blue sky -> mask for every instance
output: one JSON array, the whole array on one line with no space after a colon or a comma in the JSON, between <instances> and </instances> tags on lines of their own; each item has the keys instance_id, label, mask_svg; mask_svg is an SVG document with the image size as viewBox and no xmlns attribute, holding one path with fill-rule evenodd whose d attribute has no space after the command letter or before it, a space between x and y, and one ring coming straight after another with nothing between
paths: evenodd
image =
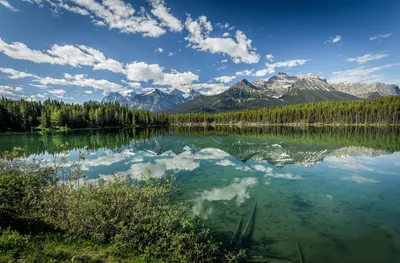
<instances>
[{"instance_id":1,"label":"blue sky","mask_svg":"<svg viewBox=\"0 0 400 263\"><path fill-rule=\"evenodd\" d=\"M369 0L298 0L232 1L137 0L0 0L0 96L41 100L49 97L79 103L88 100L100 100L111 91L123 94L144 92L154 88L170 91L175 88L187 91L193 88L207 95L219 93L243 78L250 80L267 79L281 71L295 76L313 72L331 82L385 82L400 85L400 1L394 0L373 1Z\"/></svg>"}]
</instances>

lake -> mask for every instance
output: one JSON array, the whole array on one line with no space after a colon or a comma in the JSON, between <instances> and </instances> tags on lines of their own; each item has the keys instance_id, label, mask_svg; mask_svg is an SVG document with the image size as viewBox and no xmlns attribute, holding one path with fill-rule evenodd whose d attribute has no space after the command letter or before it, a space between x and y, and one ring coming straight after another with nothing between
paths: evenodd
<instances>
[{"instance_id":1,"label":"lake","mask_svg":"<svg viewBox=\"0 0 400 263\"><path fill-rule=\"evenodd\" d=\"M175 175L182 194L177 199L188 201L194 215L202 219L217 239L229 242L242 218L242 234L247 227L251 237L239 245L248 248L255 261L264 263L266 258L275 259L267 262L297 262L297 240L301 245L306 261L315 263L346 262L375 263L400 262L400 130L393 128L352 127L340 128L316 128L267 127L249 129L227 128L202 129L186 128L166 130L132 130L128 129L88 130L40 134L36 133L0 134L0 151L19 147L24 148L28 160L39 158L49 161L66 156L65 166L70 167L79 159L79 154L86 157L79 162L88 180L107 179L112 174L127 174L140 181L149 171L152 177L161 177L165 175ZM254 213L254 221L249 219Z\"/></svg>"}]
</instances>

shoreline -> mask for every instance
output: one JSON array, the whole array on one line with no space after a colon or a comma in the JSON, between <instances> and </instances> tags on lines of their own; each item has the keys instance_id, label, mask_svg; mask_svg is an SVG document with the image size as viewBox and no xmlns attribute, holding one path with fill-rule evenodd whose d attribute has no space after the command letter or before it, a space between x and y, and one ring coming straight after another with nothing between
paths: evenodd
<instances>
[{"instance_id":1,"label":"shoreline","mask_svg":"<svg viewBox=\"0 0 400 263\"><path fill-rule=\"evenodd\" d=\"M291 127L364 127L400 127L400 124L375 123L367 124L354 124L332 123L283 123L279 124L269 123L242 123L237 123L172 123L169 127L241 127L245 128L248 127L271 127L275 126L280 127L278 126Z\"/></svg>"}]
</instances>

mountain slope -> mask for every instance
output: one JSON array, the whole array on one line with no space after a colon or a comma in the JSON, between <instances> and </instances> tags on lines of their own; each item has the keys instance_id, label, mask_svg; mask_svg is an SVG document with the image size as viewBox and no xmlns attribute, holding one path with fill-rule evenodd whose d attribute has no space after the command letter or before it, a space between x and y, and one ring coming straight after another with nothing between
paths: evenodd
<instances>
[{"instance_id":1,"label":"mountain slope","mask_svg":"<svg viewBox=\"0 0 400 263\"><path fill-rule=\"evenodd\" d=\"M319 77L313 74L308 74L289 87L289 91L280 98L287 104L291 104L309 102L335 101L344 100L355 100L360 99L350 94L345 93L335 90L326 80Z\"/></svg>"},{"instance_id":2,"label":"mountain slope","mask_svg":"<svg viewBox=\"0 0 400 263\"><path fill-rule=\"evenodd\" d=\"M170 109L168 112L172 113L193 112L215 112L251 108L273 106L277 106L281 104L277 99L273 98L262 92L262 90L249 82L245 78L227 90L219 94L211 96L207 96L201 95L195 99Z\"/></svg>"},{"instance_id":3,"label":"mountain slope","mask_svg":"<svg viewBox=\"0 0 400 263\"><path fill-rule=\"evenodd\" d=\"M277 98L282 96L284 94L289 91L289 87L298 81L298 77L294 76L288 76L286 73L280 72L275 76L274 76L267 80L256 80L252 82L253 85L264 91L266 95Z\"/></svg>"},{"instance_id":4,"label":"mountain slope","mask_svg":"<svg viewBox=\"0 0 400 263\"><path fill-rule=\"evenodd\" d=\"M400 89L397 85L391 84L381 83L376 83L367 84L357 83L344 83L332 84L332 87L338 91L348 93L358 97L366 99L375 98L383 96L387 96L400 95Z\"/></svg>"},{"instance_id":5,"label":"mountain slope","mask_svg":"<svg viewBox=\"0 0 400 263\"><path fill-rule=\"evenodd\" d=\"M187 102L170 109L169 112L174 113L197 112L215 112L255 108L280 106L284 105L308 102L335 101L342 100L355 100L359 98L336 90L323 79L313 74L309 74L302 77L292 77L288 76L284 73L280 73L267 81L255 81L251 83L244 79L222 93L212 96L201 96L193 101Z\"/></svg>"},{"instance_id":6,"label":"mountain slope","mask_svg":"<svg viewBox=\"0 0 400 263\"><path fill-rule=\"evenodd\" d=\"M117 103L128 107L134 109L143 109L153 111L165 111L175 106L186 102L192 100L198 96L199 96L199 93L193 90L185 94L182 90L175 89L169 94L157 89L151 91L146 93L140 94L131 93L129 96L125 97L118 93L111 93L102 99L102 103Z\"/></svg>"}]
</instances>

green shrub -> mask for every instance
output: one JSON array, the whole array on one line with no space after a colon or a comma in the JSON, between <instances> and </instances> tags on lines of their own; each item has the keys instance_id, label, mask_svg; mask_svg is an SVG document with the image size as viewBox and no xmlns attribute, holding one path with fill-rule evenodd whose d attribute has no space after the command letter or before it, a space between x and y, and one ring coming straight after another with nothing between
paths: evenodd
<instances>
[{"instance_id":1,"label":"green shrub","mask_svg":"<svg viewBox=\"0 0 400 263\"><path fill-rule=\"evenodd\" d=\"M80 169L74 166L72 170L64 171L61 165L57 165L54 169L43 166L39 162L27 163L16 157L16 153L8 153L0 157L0 224L14 230L3 230L0 242L0 261L5 257L18 258L34 262L61 260L69 260L74 256L82 256L78 243L90 242L88 250L98 253L98 248L104 248L107 257L121 259L138 258L146 263L155 259L170 262L237 262L242 258L243 252L227 252L222 249L222 245L213 240L208 230L204 228L199 220L193 217L187 205L173 200L178 191L174 186L174 180L167 178L153 180L149 175L146 181L132 181L127 178L113 177L109 180L90 182L81 179ZM70 251L57 249L58 246L74 248ZM37 252L48 247L54 252ZM66 179L57 182L56 174ZM31 233L31 236L19 233ZM37 227L45 224L46 228Z\"/></svg>"},{"instance_id":2,"label":"green shrub","mask_svg":"<svg viewBox=\"0 0 400 263\"><path fill-rule=\"evenodd\" d=\"M27 252L25 251L30 250L33 248L33 244L30 236L29 235L23 236L18 233L18 232L10 230L11 229L1 230L0 228L0 254L6 254L14 256L20 255L23 252Z\"/></svg>"}]
</instances>

